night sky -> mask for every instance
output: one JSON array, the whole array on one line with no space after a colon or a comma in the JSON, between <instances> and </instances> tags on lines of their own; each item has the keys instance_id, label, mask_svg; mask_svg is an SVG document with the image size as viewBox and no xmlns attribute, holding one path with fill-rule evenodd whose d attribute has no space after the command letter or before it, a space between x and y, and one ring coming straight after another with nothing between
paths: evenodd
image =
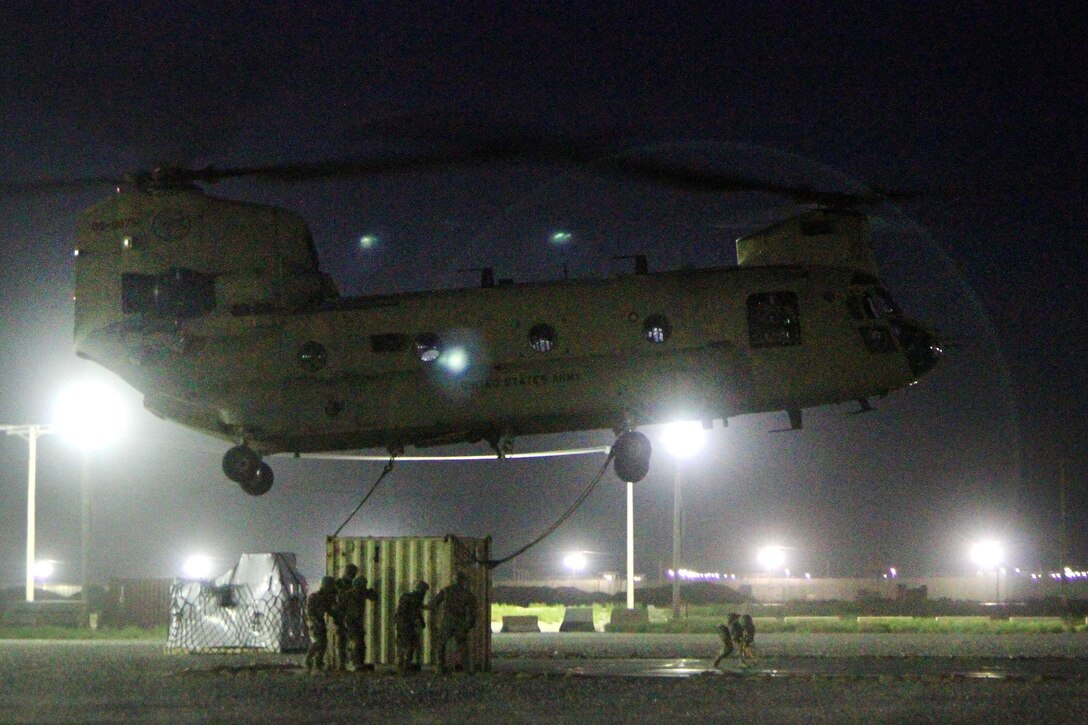
<instances>
[{"instance_id":1,"label":"night sky","mask_svg":"<svg viewBox=\"0 0 1088 725\"><path fill-rule=\"evenodd\" d=\"M703 451L684 465L685 566L704 571L752 571L758 544L785 544L794 571L874 576L893 565L904 575L967 572L967 543L983 535L1004 540L1012 567L1054 567L1058 564L1059 462L1065 461L1073 564L1087 563L1088 351L1080 322L1086 308L1086 25L1075 4L1028 10L1013 3L623 3L588 11L575 2L528 10L525 3L3 3L0 14L0 183L119 174L163 164L235 166L359 157L434 142L515 130L573 138L608 138L620 148L666 147L683 157L778 181L972 192L951 198L934 195L879 210L873 237L883 278L906 313L935 325L949 342L946 357L917 386L874 402L876 412L850 416L850 406L806 411L805 430L779 434L785 414L743 417L715 427ZM325 268L348 295L473 285L463 268L485 266L519 281L623 272L609 255L646 253L654 270L736 262L733 240L792 211L789 201L752 194L729 198L543 166L500 166L291 184L232 181L207 190L214 195L285 206L309 220ZM382 466L273 458L276 487L260 499L244 495L219 469L226 444L155 419L126 387L133 424L120 442L92 458L93 577L174 576L189 553L211 554L225 570L242 552L294 551L309 578L322 573L323 537L338 527ZM0 424L48 422L58 390L72 379L113 377L72 354L71 258L77 213L112 193L108 187L75 193L0 195ZM495 554L509 553L544 529L582 490L602 458L493 464L400 464L344 532L355 535L493 535ZM589 550L592 569L623 571L624 487L609 473L577 515L515 564L531 572L558 573L564 551ZM61 561L61 578L79 580L79 454L54 436L39 446L38 556ZM636 553L639 571L654 575L670 557L673 462L660 445L649 475L636 489ZM22 582L25 539L26 444L0 438L0 584ZM609 432L519 440L519 450L612 443ZM556 228L573 232L561 249L547 240ZM364 233L380 238L371 250L357 243Z\"/></svg>"}]
</instances>

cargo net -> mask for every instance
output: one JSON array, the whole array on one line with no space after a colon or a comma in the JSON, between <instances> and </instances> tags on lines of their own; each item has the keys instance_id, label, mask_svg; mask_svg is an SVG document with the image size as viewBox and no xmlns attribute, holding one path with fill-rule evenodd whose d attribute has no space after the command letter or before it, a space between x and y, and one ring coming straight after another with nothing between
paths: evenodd
<instances>
[{"instance_id":1,"label":"cargo net","mask_svg":"<svg viewBox=\"0 0 1088 725\"><path fill-rule=\"evenodd\" d=\"M309 643L304 614L305 593L288 593L285 589L276 596L266 591L257 596L248 584L232 584L218 585L210 581L175 581L172 590L169 632L166 647L167 653L230 653L259 650L273 652L301 652L306 650Z\"/></svg>"}]
</instances>

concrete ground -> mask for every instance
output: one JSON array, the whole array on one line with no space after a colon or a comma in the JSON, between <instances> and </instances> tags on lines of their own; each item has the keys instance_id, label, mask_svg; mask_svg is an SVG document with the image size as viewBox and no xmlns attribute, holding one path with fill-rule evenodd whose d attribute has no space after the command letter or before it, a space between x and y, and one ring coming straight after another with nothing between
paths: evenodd
<instances>
[{"instance_id":1,"label":"concrete ground","mask_svg":"<svg viewBox=\"0 0 1088 725\"><path fill-rule=\"evenodd\" d=\"M352 719L392 722L699 722L729 720L748 722L900 722L907 720L973 722L1015 721L1080 722L1088 707L1088 635L973 635L781 634L760 637L761 661L745 669L732 659L721 673L708 669L717 647L711 635L550 634L495 635L492 673L440 677L427 671L403 678L388 672L309 675L301 668L301 655L254 653L227 655L164 655L161 642L0 641L0 722L329 722Z\"/></svg>"}]
</instances>

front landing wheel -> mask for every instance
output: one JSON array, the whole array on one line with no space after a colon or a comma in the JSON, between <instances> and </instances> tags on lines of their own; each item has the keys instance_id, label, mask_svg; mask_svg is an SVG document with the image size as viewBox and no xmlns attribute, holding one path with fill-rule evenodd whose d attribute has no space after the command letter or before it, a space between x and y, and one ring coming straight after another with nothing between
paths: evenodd
<instances>
[{"instance_id":1,"label":"front landing wheel","mask_svg":"<svg viewBox=\"0 0 1088 725\"><path fill-rule=\"evenodd\" d=\"M613 467L615 473L624 482L639 482L647 475L652 451L649 439L643 434L637 431L626 431L618 437L612 448L614 456Z\"/></svg>"}]
</instances>

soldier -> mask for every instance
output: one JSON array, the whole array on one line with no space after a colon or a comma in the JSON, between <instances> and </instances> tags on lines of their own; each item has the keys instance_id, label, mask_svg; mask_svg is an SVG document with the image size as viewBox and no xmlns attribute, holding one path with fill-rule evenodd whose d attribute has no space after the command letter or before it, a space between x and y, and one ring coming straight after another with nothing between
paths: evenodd
<instances>
[{"instance_id":1,"label":"soldier","mask_svg":"<svg viewBox=\"0 0 1088 725\"><path fill-rule=\"evenodd\" d=\"M730 656L734 649L734 645L731 633L731 626L733 619L738 615L731 613L726 623L719 623L715 628L717 634L720 640L721 646L717 658L714 660L713 667L718 668L723 661Z\"/></svg>"},{"instance_id":2,"label":"soldier","mask_svg":"<svg viewBox=\"0 0 1088 725\"><path fill-rule=\"evenodd\" d=\"M424 598L430 586L425 582L420 580L414 590L401 595L394 616L396 635L398 669L402 674L408 672L410 668L419 669L418 660L421 654L422 634L425 627L423 612L425 608Z\"/></svg>"},{"instance_id":3,"label":"soldier","mask_svg":"<svg viewBox=\"0 0 1088 725\"><path fill-rule=\"evenodd\" d=\"M742 617L741 626L742 624L743 639L745 647L750 649L754 642L755 632L755 627L753 619L750 614L746 614Z\"/></svg>"},{"instance_id":4,"label":"soldier","mask_svg":"<svg viewBox=\"0 0 1088 725\"><path fill-rule=\"evenodd\" d=\"M367 600L377 602L378 596L375 590L367 587L368 579L361 575L354 578L351 588L339 595L340 611L344 627L344 634L350 649L350 669L357 672L365 669L366 646L365 641L365 617Z\"/></svg>"},{"instance_id":5,"label":"soldier","mask_svg":"<svg viewBox=\"0 0 1088 725\"><path fill-rule=\"evenodd\" d=\"M440 674L447 671L446 650L450 638L454 640L464 670L471 674L474 672L473 654L468 646L468 634L475 627L477 602L475 597L467 586L467 576L462 572L457 572L454 583L439 592L432 602L432 609L439 611L439 626L437 650L437 667Z\"/></svg>"},{"instance_id":6,"label":"soldier","mask_svg":"<svg viewBox=\"0 0 1088 725\"><path fill-rule=\"evenodd\" d=\"M343 595L350 590L354 579L358 573L358 567L354 564L348 564L345 568L342 576L335 580L335 586L336 596L334 605L328 613L328 628L329 640L328 644L327 669L335 671L345 671L347 662L346 652L348 639L343 617Z\"/></svg>"},{"instance_id":7,"label":"soldier","mask_svg":"<svg viewBox=\"0 0 1088 725\"><path fill-rule=\"evenodd\" d=\"M728 622L731 636L734 643L739 646L743 644L744 640L744 633L743 626L741 622L740 615L734 612L728 615Z\"/></svg>"},{"instance_id":8,"label":"soldier","mask_svg":"<svg viewBox=\"0 0 1088 725\"><path fill-rule=\"evenodd\" d=\"M306 604L306 617L308 630L311 641L305 660L306 667L311 673L323 669L327 646L328 642L326 616L334 605L336 593L334 578L325 575L322 579L319 589L308 596Z\"/></svg>"}]
</instances>

